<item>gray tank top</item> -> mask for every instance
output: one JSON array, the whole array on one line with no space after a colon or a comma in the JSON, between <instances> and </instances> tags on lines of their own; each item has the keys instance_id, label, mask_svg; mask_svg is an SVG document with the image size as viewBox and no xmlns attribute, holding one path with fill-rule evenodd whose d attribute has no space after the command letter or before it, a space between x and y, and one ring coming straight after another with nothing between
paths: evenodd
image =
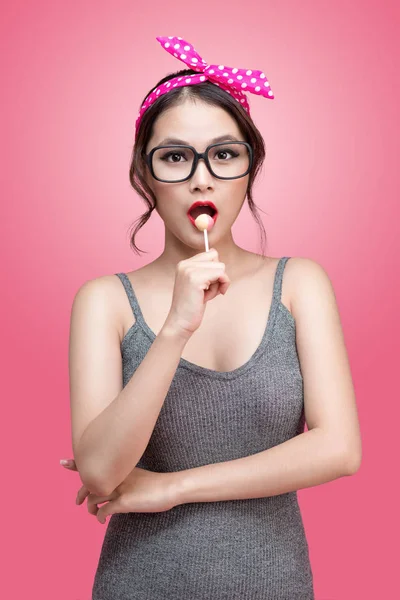
<instances>
[{"instance_id":1,"label":"gray tank top","mask_svg":"<svg viewBox=\"0 0 400 600\"><path fill-rule=\"evenodd\" d=\"M314 600L313 579L308 546L296 491L268 497L212 502L196 502L179 505L168 511L155 513L118 513L110 517L102 546L93 586L93 600ZM137 466L156 472L172 472L249 456L280 444L304 431L303 381L296 346L294 317L281 301L282 279L287 257L281 257L276 268L272 300L265 329L259 346L247 362L233 371L221 372L203 367L181 358L148 444ZM156 336L145 321L129 278L125 273L116 273L124 286L136 320L121 342L123 365L123 386L127 384L149 349Z\"/></svg>"}]
</instances>

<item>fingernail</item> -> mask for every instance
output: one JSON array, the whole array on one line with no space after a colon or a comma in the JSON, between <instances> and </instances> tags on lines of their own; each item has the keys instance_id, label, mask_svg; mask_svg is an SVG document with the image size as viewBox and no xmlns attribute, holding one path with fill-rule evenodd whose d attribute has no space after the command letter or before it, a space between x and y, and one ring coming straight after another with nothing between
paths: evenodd
<instances>
[{"instance_id":1,"label":"fingernail","mask_svg":"<svg viewBox=\"0 0 400 600\"><path fill-rule=\"evenodd\" d=\"M65 459L61 459L60 462L61 465L65 465L68 464L69 461Z\"/></svg>"}]
</instances>

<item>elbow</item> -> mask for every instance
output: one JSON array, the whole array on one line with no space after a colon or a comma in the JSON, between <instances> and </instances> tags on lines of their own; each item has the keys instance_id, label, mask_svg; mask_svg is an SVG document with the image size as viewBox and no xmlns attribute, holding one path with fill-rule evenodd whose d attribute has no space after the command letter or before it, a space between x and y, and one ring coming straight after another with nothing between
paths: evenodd
<instances>
[{"instance_id":1,"label":"elbow","mask_svg":"<svg viewBox=\"0 0 400 600\"><path fill-rule=\"evenodd\" d=\"M98 491L94 492L97 495L104 497L111 495L117 486L117 484L113 487L107 484L107 482L97 482L96 489Z\"/></svg>"},{"instance_id":2,"label":"elbow","mask_svg":"<svg viewBox=\"0 0 400 600\"><path fill-rule=\"evenodd\" d=\"M359 444L359 447L355 449L356 448L347 449L343 454L343 461L346 475L353 475L358 472L361 466L362 458L362 451L361 444Z\"/></svg>"},{"instance_id":3,"label":"elbow","mask_svg":"<svg viewBox=\"0 0 400 600\"><path fill-rule=\"evenodd\" d=\"M346 474L349 475L353 475L358 472L361 466L361 464L362 458L361 453L356 453L352 452L354 453L348 453L346 459Z\"/></svg>"},{"instance_id":4,"label":"elbow","mask_svg":"<svg viewBox=\"0 0 400 600\"><path fill-rule=\"evenodd\" d=\"M108 488L110 486L106 484L98 468L93 468L87 464L87 462L79 460L79 458L75 457L75 461L82 483L89 491L91 493L98 496L108 496L113 490Z\"/></svg>"},{"instance_id":5,"label":"elbow","mask_svg":"<svg viewBox=\"0 0 400 600\"><path fill-rule=\"evenodd\" d=\"M338 433L333 435L328 435L328 443L339 470L343 476L353 475L358 472L361 466L362 456L362 447L360 438L355 441L349 442L349 440L343 439L339 442L340 437Z\"/></svg>"},{"instance_id":6,"label":"elbow","mask_svg":"<svg viewBox=\"0 0 400 600\"><path fill-rule=\"evenodd\" d=\"M89 491L91 493L97 496L105 497L111 494L113 490L108 489L104 484L105 483L98 480L94 478L86 477L85 478L81 477L82 482Z\"/></svg>"}]
</instances>

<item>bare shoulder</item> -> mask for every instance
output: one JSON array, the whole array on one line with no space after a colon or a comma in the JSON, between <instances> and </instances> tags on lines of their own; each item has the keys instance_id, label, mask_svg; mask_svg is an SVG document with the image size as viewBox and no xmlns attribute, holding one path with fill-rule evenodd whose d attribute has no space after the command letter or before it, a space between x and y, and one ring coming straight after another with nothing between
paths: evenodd
<instances>
[{"instance_id":1,"label":"bare shoulder","mask_svg":"<svg viewBox=\"0 0 400 600\"><path fill-rule=\"evenodd\" d=\"M310 308L310 302L317 302L322 296L334 298L334 291L332 283L328 274L324 267L315 260L307 257L290 257L285 267L285 288L290 301L290 309L294 317L299 316L299 310L305 301Z\"/></svg>"},{"instance_id":2,"label":"bare shoulder","mask_svg":"<svg viewBox=\"0 0 400 600\"><path fill-rule=\"evenodd\" d=\"M100 310L109 307L113 307L114 303L114 299L119 297L119 289L121 285L119 278L114 275L104 275L93 279L88 280L79 287L74 298L74 304L90 303L92 308Z\"/></svg>"},{"instance_id":3,"label":"bare shoulder","mask_svg":"<svg viewBox=\"0 0 400 600\"><path fill-rule=\"evenodd\" d=\"M123 318L124 312L132 314L127 295L119 278L114 274L109 274L90 279L83 283L77 291L74 298L72 310L79 320L80 313L83 319L89 312L94 319L102 320L106 319L111 327L115 329L121 341L123 334Z\"/></svg>"}]
</instances>

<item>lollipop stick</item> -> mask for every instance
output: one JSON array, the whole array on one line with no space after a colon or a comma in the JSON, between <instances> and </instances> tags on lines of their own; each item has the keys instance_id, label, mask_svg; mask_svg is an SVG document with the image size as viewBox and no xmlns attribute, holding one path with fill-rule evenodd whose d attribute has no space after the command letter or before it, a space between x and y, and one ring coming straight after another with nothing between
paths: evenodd
<instances>
[{"instance_id":1,"label":"lollipop stick","mask_svg":"<svg viewBox=\"0 0 400 600\"><path fill-rule=\"evenodd\" d=\"M209 252L209 245L208 240L207 229L204 229L204 236L206 252Z\"/></svg>"}]
</instances>

